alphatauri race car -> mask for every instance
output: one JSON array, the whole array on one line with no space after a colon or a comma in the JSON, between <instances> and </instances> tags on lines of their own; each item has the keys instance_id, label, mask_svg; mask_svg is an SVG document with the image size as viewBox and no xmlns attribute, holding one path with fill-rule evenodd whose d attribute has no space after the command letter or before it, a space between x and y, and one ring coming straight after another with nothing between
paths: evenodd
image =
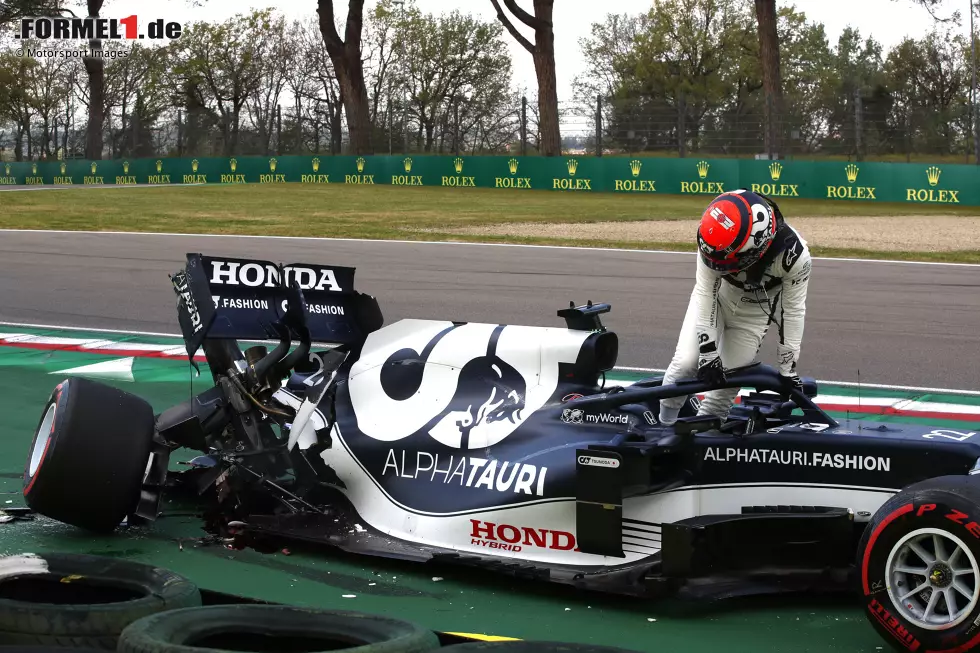
<instances>
[{"instance_id":1,"label":"alphatauri race car","mask_svg":"<svg viewBox=\"0 0 980 653\"><path fill-rule=\"evenodd\" d=\"M772 367L760 363L728 371L726 384L716 387L693 379L665 386L658 377L609 388L604 375L617 364L618 338L599 319L611 306L589 303L557 310L565 325L545 327L408 319L385 325L377 299L354 289L354 268L187 255L186 266L171 276L181 329L192 365L203 347L214 387L157 415L144 399L86 378L72 377L58 384L43 411L25 469L24 496L33 511L81 528L109 532L124 522L146 524L156 519L164 493L187 491L200 503L210 528L309 541L363 554L482 567L526 578L633 596L710 595L854 587L872 623L897 649L965 652L980 643L980 496L978 433L925 426L835 420L816 404L817 383L806 377L802 387L786 386ZM697 414L697 396L722 386L747 389L727 420ZM678 422L669 428L658 423L660 398L689 396ZM201 452L183 471L171 455L179 448ZM262 343L241 350L240 342L279 342L271 351Z\"/></svg>"}]
</instances>

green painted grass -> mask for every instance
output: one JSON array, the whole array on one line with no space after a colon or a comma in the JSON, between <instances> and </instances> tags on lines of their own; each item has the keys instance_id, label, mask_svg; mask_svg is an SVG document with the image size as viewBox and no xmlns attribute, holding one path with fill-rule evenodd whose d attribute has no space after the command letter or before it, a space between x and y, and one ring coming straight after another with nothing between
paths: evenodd
<instances>
[{"instance_id":1,"label":"green painted grass","mask_svg":"<svg viewBox=\"0 0 980 653\"><path fill-rule=\"evenodd\" d=\"M334 237L377 239L487 242L693 251L693 244L470 235L452 234L450 230L491 224L668 220L690 219L701 214L707 198L663 195L655 198L625 194L575 194L533 190L412 188L370 186L284 184L175 187L97 190L89 189L2 193L1 228ZM825 216L980 215L980 207L938 207L916 204L784 199L779 204L787 215ZM980 263L979 251L930 252L876 251L815 247L811 249L817 256Z\"/></svg>"}]
</instances>

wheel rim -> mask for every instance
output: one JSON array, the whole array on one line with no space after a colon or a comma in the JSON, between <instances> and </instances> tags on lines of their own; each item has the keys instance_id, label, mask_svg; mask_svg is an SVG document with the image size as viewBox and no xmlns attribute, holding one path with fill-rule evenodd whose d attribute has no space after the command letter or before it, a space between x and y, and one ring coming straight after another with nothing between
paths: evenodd
<instances>
[{"instance_id":1,"label":"wheel rim","mask_svg":"<svg viewBox=\"0 0 980 653\"><path fill-rule=\"evenodd\" d=\"M28 473L29 477L33 477L36 473L42 461L50 439L55 413L56 405L52 402L47 408L37 432L31 456Z\"/></svg>"},{"instance_id":2,"label":"wheel rim","mask_svg":"<svg viewBox=\"0 0 980 653\"><path fill-rule=\"evenodd\" d=\"M886 564L887 592L893 604L905 620L924 630L945 630L956 626L968 618L980 598L980 568L975 557L963 541L948 532L933 528L922 528L905 535L892 549Z\"/></svg>"}]
</instances>

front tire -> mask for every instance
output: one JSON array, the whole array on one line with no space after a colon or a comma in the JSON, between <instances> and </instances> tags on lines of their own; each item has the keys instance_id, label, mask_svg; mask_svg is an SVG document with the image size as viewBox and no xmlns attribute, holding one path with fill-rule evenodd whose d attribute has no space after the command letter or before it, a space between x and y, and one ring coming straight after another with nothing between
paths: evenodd
<instances>
[{"instance_id":1,"label":"front tire","mask_svg":"<svg viewBox=\"0 0 980 653\"><path fill-rule=\"evenodd\" d=\"M980 479L968 476L948 476L929 480L909 487L895 495L879 509L866 528L858 548L857 567L859 574L859 585L869 620L878 632L899 651L962 652L980 649Z\"/></svg>"},{"instance_id":2,"label":"front tire","mask_svg":"<svg viewBox=\"0 0 980 653\"><path fill-rule=\"evenodd\" d=\"M65 380L55 388L42 413L25 468L23 493L28 506L36 512L65 523L96 532L112 532L137 505L151 450L156 419L150 404L141 398L113 387L87 379L75 377Z\"/></svg>"}]
</instances>

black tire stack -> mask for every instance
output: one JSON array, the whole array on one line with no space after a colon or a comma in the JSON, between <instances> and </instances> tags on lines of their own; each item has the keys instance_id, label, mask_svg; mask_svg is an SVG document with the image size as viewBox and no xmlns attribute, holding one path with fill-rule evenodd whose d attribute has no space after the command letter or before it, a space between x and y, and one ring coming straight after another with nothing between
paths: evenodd
<instances>
[{"instance_id":1,"label":"black tire stack","mask_svg":"<svg viewBox=\"0 0 980 653\"><path fill-rule=\"evenodd\" d=\"M429 651L525 653L631 653L622 649L554 642L518 641L472 642L442 646L439 634L413 623L387 617L347 611L335 611L265 604L203 605L201 591L189 580L166 569L136 562L96 556L48 553L0 558L0 653L95 653L114 650L124 653L194 653L286 651L314 653L321 651L343 651L347 653L425 653Z\"/></svg>"}]
</instances>

